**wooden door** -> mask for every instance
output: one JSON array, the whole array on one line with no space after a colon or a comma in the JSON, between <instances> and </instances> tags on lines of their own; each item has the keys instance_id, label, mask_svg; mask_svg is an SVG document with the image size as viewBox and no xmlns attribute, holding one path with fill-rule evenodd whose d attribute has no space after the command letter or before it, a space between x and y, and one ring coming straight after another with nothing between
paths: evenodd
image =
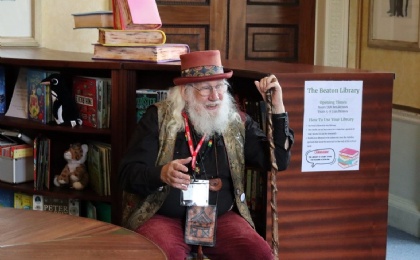
<instances>
[{"instance_id":1,"label":"wooden door","mask_svg":"<svg viewBox=\"0 0 420 260\"><path fill-rule=\"evenodd\" d=\"M234 60L257 60L278 61L313 64L315 16L315 0L227 0L182 0L178 1L168 0L157 0L158 6L163 25L162 30L167 34L167 43L185 43L189 44L191 51L211 49L220 49L223 58Z\"/></svg>"}]
</instances>

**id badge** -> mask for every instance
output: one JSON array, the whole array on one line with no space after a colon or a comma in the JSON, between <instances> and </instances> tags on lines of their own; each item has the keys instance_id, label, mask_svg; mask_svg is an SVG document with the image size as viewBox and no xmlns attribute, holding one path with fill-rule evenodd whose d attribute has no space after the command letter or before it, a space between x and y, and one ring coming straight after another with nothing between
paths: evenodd
<instances>
[{"instance_id":1,"label":"id badge","mask_svg":"<svg viewBox=\"0 0 420 260\"><path fill-rule=\"evenodd\" d=\"M207 180L193 180L189 185L187 190L181 192L181 206L208 206L209 200L209 181Z\"/></svg>"}]
</instances>

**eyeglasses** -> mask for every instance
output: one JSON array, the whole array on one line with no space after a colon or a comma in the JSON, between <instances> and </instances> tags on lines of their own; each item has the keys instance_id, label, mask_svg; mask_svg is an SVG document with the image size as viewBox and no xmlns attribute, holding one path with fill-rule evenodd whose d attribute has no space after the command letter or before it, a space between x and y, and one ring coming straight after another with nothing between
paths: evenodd
<instances>
[{"instance_id":1,"label":"eyeglasses","mask_svg":"<svg viewBox=\"0 0 420 260\"><path fill-rule=\"evenodd\" d=\"M227 84L219 84L213 87L209 85L210 86L201 87L203 88L198 88L191 84L190 86L194 88L194 89L198 91L201 96L206 97L210 95L213 91L215 91L219 94L222 94L226 92L227 90Z\"/></svg>"}]
</instances>

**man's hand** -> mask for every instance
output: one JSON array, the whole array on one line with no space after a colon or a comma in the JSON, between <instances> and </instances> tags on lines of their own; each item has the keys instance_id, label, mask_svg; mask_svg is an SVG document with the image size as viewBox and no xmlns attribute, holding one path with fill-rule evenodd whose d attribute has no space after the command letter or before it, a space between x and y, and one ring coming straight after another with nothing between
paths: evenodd
<instances>
[{"instance_id":1,"label":"man's hand","mask_svg":"<svg viewBox=\"0 0 420 260\"><path fill-rule=\"evenodd\" d=\"M282 94L282 89L275 75L271 75L261 79L260 81L256 81L254 82L258 90L262 96L265 102L266 100L266 92L272 89L272 96L273 114L278 114L283 113L285 112L285 108L283 103Z\"/></svg>"},{"instance_id":2,"label":"man's hand","mask_svg":"<svg viewBox=\"0 0 420 260\"><path fill-rule=\"evenodd\" d=\"M183 190L187 190L190 183L190 177L187 173L188 173L188 167L184 166L192 161L192 157L187 157L189 158L174 160L166 164L162 167L160 179L165 183L175 188L177 188Z\"/></svg>"}]
</instances>

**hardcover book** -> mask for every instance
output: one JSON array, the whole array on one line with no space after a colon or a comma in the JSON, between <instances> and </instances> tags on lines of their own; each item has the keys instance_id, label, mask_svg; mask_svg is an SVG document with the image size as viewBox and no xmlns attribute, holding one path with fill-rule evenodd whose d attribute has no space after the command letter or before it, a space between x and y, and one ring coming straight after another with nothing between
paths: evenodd
<instances>
[{"instance_id":1,"label":"hardcover book","mask_svg":"<svg viewBox=\"0 0 420 260\"><path fill-rule=\"evenodd\" d=\"M105 175L104 177L104 172L101 155L99 147L92 143L89 143L89 148L88 153L87 164L88 168L90 185L93 190L99 195L104 196L105 194L104 183Z\"/></svg>"},{"instance_id":2,"label":"hardcover book","mask_svg":"<svg viewBox=\"0 0 420 260\"><path fill-rule=\"evenodd\" d=\"M99 29L98 43L102 45L111 46L134 46L151 45L155 45L164 44L166 41L166 35L163 31L159 30L126 30L104 29Z\"/></svg>"},{"instance_id":3,"label":"hardcover book","mask_svg":"<svg viewBox=\"0 0 420 260\"><path fill-rule=\"evenodd\" d=\"M14 193L12 190L0 189L0 207L9 207L13 208L14 206Z\"/></svg>"},{"instance_id":4,"label":"hardcover book","mask_svg":"<svg viewBox=\"0 0 420 260\"><path fill-rule=\"evenodd\" d=\"M10 157L16 159L25 157L29 157L33 156L33 148L31 145L25 144L21 144L19 145L14 145L10 147Z\"/></svg>"},{"instance_id":5,"label":"hardcover book","mask_svg":"<svg viewBox=\"0 0 420 260\"><path fill-rule=\"evenodd\" d=\"M49 189L50 187L50 139L46 137L42 136L38 136L34 141L34 152L33 150L34 156L34 190L44 190L44 188Z\"/></svg>"},{"instance_id":6,"label":"hardcover book","mask_svg":"<svg viewBox=\"0 0 420 260\"><path fill-rule=\"evenodd\" d=\"M74 29L85 28L113 28L114 19L113 16L113 12L111 11L97 11L93 12L89 12L79 13L72 14L74 19Z\"/></svg>"},{"instance_id":7,"label":"hardcover book","mask_svg":"<svg viewBox=\"0 0 420 260\"><path fill-rule=\"evenodd\" d=\"M140 89L136 90L136 118L138 123L149 106L157 102L164 100L167 96L168 90L162 90L164 89L159 90L149 89Z\"/></svg>"},{"instance_id":8,"label":"hardcover book","mask_svg":"<svg viewBox=\"0 0 420 260\"><path fill-rule=\"evenodd\" d=\"M87 162L88 169L90 181L90 185L95 192L102 196L107 196L111 195L110 188L111 155L111 148L110 144L95 141L91 141L89 144L89 148Z\"/></svg>"},{"instance_id":9,"label":"hardcover book","mask_svg":"<svg viewBox=\"0 0 420 260\"><path fill-rule=\"evenodd\" d=\"M36 210L53 212L63 214L73 215L76 216L80 216L80 202L78 199L64 198L58 198L50 196L38 195L33 195L33 209Z\"/></svg>"},{"instance_id":10,"label":"hardcover book","mask_svg":"<svg viewBox=\"0 0 420 260\"><path fill-rule=\"evenodd\" d=\"M46 124L52 121L51 102L51 98L50 89L49 85L44 85L40 84L42 80L51 74L57 72L41 70L29 69L28 68L27 75L28 104L28 118L32 120L40 122Z\"/></svg>"},{"instance_id":11,"label":"hardcover book","mask_svg":"<svg viewBox=\"0 0 420 260\"><path fill-rule=\"evenodd\" d=\"M162 24L157 5L155 0L113 0L114 24L114 28L124 30L130 29L143 30L156 29L160 28Z\"/></svg>"},{"instance_id":12,"label":"hardcover book","mask_svg":"<svg viewBox=\"0 0 420 260\"><path fill-rule=\"evenodd\" d=\"M14 208L19 209L21 209L32 210L33 204L33 199L31 195L27 195L27 194L16 192L14 195Z\"/></svg>"},{"instance_id":13,"label":"hardcover book","mask_svg":"<svg viewBox=\"0 0 420 260\"><path fill-rule=\"evenodd\" d=\"M0 114L4 114L6 111L6 94L5 77L5 71L4 67L0 67Z\"/></svg>"},{"instance_id":14,"label":"hardcover book","mask_svg":"<svg viewBox=\"0 0 420 260\"><path fill-rule=\"evenodd\" d=\"M180 61L180 55L184 54L189 53L190 50L188 44L165 44L157 45L135 46L106 46L99 44L94 44L94 53L92 59L100 59L123 60L130 60L151 62L155 63L173 61Z\"/></svg>"},{"instance_id":15,"label":"hardcover book","mask_svg":"<svg viewBox=\"0 0 420 260\"><path fill-rule=\"evenodd\" d=\"M108 95L110 95L110 90L109 86L111 83L111 79L107 78L91 77L77 76L73 78L73 92L75 97L76 103L78 107L80 116L82 120L84 126L96 128L104 128L109 127L108 119L108 102L109 100Z\"/></svg>"},{"instance_id":16,"label":"hardcover book","mask_svg":"<svg viewBox=\"0 0 420 260\"><path fill-rule=\"evenodd\" d=\"M157 102L158 95L157 92L151 89L139 89L137 90L136 91L136 122L139 122L143 115L146 111L149 106Z\"/></svg>"}]
</instances>

